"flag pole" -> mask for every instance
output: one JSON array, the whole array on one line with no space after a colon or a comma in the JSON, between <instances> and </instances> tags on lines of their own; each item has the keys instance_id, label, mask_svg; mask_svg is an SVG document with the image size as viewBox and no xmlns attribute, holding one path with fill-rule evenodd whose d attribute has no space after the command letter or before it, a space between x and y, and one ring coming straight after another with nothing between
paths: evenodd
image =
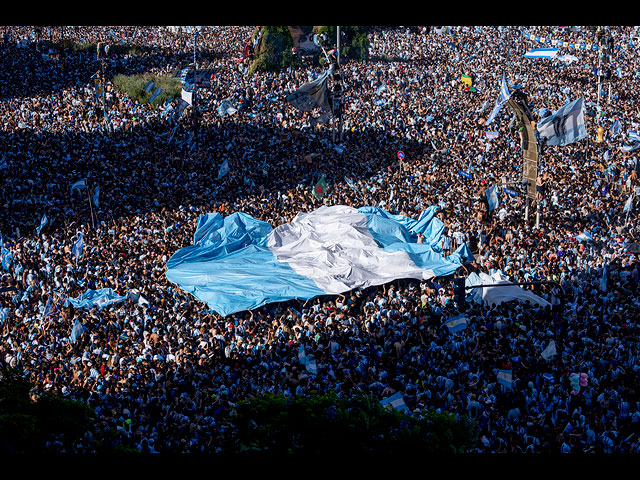
<instances>
[{"instance_id":1,"label":"flag pole","mask_svg":"<svg viewBox=\"0 0 640 480\"><path fill-rule=\"evenodd\" d=\"M91 195L89 186L87 186L88 202L89 202L90 212L92 227L93 228L95 229L94 219L92 205Z\"/></svg>"}]
</instances>

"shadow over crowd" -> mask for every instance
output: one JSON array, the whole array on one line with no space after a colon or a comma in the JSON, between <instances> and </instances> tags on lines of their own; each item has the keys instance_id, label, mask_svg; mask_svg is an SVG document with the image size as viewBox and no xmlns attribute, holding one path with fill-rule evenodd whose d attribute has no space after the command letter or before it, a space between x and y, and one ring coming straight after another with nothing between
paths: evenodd
<instances>
[{"instance_id":1,"label":"shadow over crowd","mask_svg":"<svg viewBox=\"0 0 640 480\"><path fill-rule=\"evenodd\" d=\"M639 127L637 100L640 72L630 27L609 27L614 45L606 62L611 72L599 80L593 71L604 62L596 50L561 47L558 59L525 59L521 55L538 44L524 33L584 44L597 43L595 31L542 27L456 27L439 33L425 27L371 27L369 61L340 60L345 86L344 130L338 143L330 126L290 106L285 97L323 70L317 63L276 73L250 73L242 50L256 27L206 27L197 39L198 54L213 71L210 88L197 89L197 117L189 107L180 119L172 121L158 109L130 100L107 80L104 101L96 102L96 72L171 75L192 60L192 34L166 27L0 27L0 231L3 243L0 303L0 365L21 369L33 386L32 395L48 392L83 401L95 409L99 430L116 430L118 443L149 453L215 453L234 439L230 416L239 401L266 393L297 395L367 392L382 400L400 391L412 416L432 409L474 419L480 432L473 452L600 453L640 452L639 317L638 208L623 208L637 185L638 156L627 133ZM276 227L324 204L373 205L414 218L433 204L446 227L442 248L448 252L465 242L476 256L458 274L501 272L514 282L551 281L556 283L528 288L551 303L551 308L514 301L493 305L468 301L468 328L452 334L442 324L459 313L450 279L422 282L399 280L387 285L221 317L165 279L166 262L176 250L191 244L199 213L243 211ZM516 191L522 175L522 152L516 125L507 108L487 127L502 76L526 91L535 115L584 97L588 138L564 147L545 147L540 160L538 185L539 227L533 207L526 222L524 197L501 193L499 207L488 212L485 189L506 179ZM139 293L148 303L131 301L87 310L68 308L63 301L100 288ZM65 39L80 42L137 45L138 53L108 53L98 60L95 51L49 50L48 45ZM297 361L300 344L317 360L318 373L310 373ZM98 203L88 201L87 190L70 187L83 178L100 189ZM311 195L311 187L324 174L329 188L321 202ZM497 381L496 370L513 371L511 389ZM228 99L238 111L221 116L217 108ZM85 247L78 259L71 250L81 232ZM82 441L73 451L94 452L91 441ZM87 329L77 338L71 334L76 319ZM553 339L557 354L545 358L541 354ZM218 181L219 166L227 160L230 172ZM475 92L460 79L463 74L471 75ZM614 134L616 118L624 128ZM49 221L38 230L43 214Z\"/></svg>"}]
</instances>

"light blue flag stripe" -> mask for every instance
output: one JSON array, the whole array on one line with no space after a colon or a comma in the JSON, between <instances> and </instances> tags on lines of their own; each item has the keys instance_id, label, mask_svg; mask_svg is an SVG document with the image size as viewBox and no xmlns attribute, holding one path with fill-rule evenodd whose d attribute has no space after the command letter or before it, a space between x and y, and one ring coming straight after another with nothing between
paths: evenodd
<instances>
[{"instance_id":1,"label":"light blue flag stripe","mask_svg":"<svg viewBox=\"0 0 640 480\"><path fill-rule=\"evenodd\" d=\"M254 309L270 303L299 299L304 300L323 295L342 293L352 289L378 285L400 278L426 279L453 274L467 254L461 247L455 254L445 258L438 247L444 226L435 215L437 207L430 207L416 220L399 215L392 215L378 207L364 207L357 209L345 206L324 206L313 212L300 214L291 222L275 228L240 211L223 218L218 212L200 216L192 244L177 251L167 262L166 278L205 303L213 310L224 316L241 311ZM418 233L424 236L424 243L418 243Z\"/></svg>"},{"instance_id":2,"label":"light blue flag stripe","mask_svg":"<svg viewBox=\"0 0 640 480\"><path fill-rule=\"evenodd\" d=\"M112 288L103 288L98 290L88 289L81 296L74 298L68 298L68 302L78 309L89 309L96 307L100 310L107 306L122 302L127 299L127 296L118 295Z\"/></svg>"},{"instance_id":3,"label":"light blue flag stripe","mask_svg":"<svg viewBox=\"0 0 640 480\"><path fill-rule=\"evenodd\" d=\"M555 57L558 51L558 48L535 48L537 49L532 49L525 53L524 56L526 58L546 58L550 59Z\"/></svg>"}]
</instances>

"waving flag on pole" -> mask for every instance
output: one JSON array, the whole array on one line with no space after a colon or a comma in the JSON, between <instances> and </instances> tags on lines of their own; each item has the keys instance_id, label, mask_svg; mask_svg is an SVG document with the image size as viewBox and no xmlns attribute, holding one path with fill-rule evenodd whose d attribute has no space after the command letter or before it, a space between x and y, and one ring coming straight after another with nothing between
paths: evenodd
<instances>
[{"instance_id":1,"label":"waving flag on pole","mask_svg":"<svg viewBox=\"0 0 640 480\"><path fill-rule=\"evenodd\" d=\"M542 358L546 361L547 361L555 355L557 354L556 348L554 340L550 340L550 341L547 347L545 348L541 354Z\"/></svg>"},{"instance_id":2,"label":"waving flag on pole","mask_svg":"<svg viewBox=\"0 0 640 480\"><path fill-rule=\"evenodd\" d=\"M40 234L42 228L48 223L48 219L46 215L47 214L43 214L41 218L40 224L36 229L37 233Z\"/></svg>"},{"instance_id":3,"label":"waving flag on pole","mask_svg":"<svg viewBox=\"0 0 640 480\"><path fill-rule=\"evenodd\" d=\"M293 106L299 110L306 112L315 110L317 108L329 108L328 81L333 69L333 67L321 74L317 79L303 85L294 92L286 97L286 100Z\"/></svg>"},{"instance_id":4,"label":"waving flag on pole","mask_svg":"<svg viewBox=\"0 0 640 480\"><path fill-rule=\"evenodd\" d=\"M92 201L95 207L99 207L99 193L100 189L99 185L95 187L94 192L92 196Z\"/></svg>"},{"instance_id":5,"label":"waving flag on pole","mask_svg":"<svg viewBox=\"0 0 640 480\"><path fill-rule=\"evenodd\" d=\"M148 100L147 103L152 103L163 91L164 90L159 87L157 87L151 96Z\"/></svg>"},{"instance_id":6,"label":"waving flag on pole","mask_svg":"<svg viewBox=\"0 0 640 480\"><path fill-rule=\"evenodd\" d=\"M554 146L565 146L569 144L574 143L587 137L584 115L584 101L582 97L578 99L566 104L553 114L539 121L537 127L540 137L546 139L547 145Z\"/></svg>"},{"instance_id":7,"label":"waving flag on pole","mask_svg":"<svg viewBox=\"0 0 640 480\"><path fill-rule=\"evenodd\" d=\"M378 207L362 207L358 209L343 205L321 206L316 211L300 213L289 223L276 227L238 211L223 218L218 212L200 216L192 244L177 251L167 262L166 278L207 304L211 310L223 315L254 309L269 303L343 293L354 289L383 284L399 278L429 279L454 273L461 265L461 247L447 258L436 246L443 234L442 222L435 215L438 208L434 206L424 211L417 220L400 215L393 215ZM423 243L417 243L419 233L425 236Z\"/></svg>"},{"instance_id":8,"label":"waving flag on pole","mask_svg":"<svg viewBox=\"0 0 640 480\"><path fill-rule=\"evenodd\" d=\"M608 275L607 268L607 264L604 264L602 270L602 274L600 282L600 289L603 293L607 291L607 279Z\"/></svg>"},{"instance_id":9,"label":"waving flag on pole","mask_svg":"<svg viewBox=\"0 0 640 480\"><path fill-rule=\"evenodd\" d=\"M493 109L485 125L489 125L493 121L500 111L505 103L507 102L511 95L507 83L503 74L502 80L500 86L499 94Z\"/></svg>"},{"instance_id":10,"label":"waving flag on pole","mask_svg":"<svg viewBox=\"0 0 640 480\"><path fill-rule=\"evenodd\" d=\"M82 179L77 181L71 186L71 190L72 192L77 189L87 188L86 179Z\"/></svg>"},{"instance_id":11,"label":"waving flag on pole","mask_svg":"<svg viewBox=\"0 0 640 480\"><path fill-rule=\"evenodd\" d=\"M2 266L5 271L9 270L9 267L11 263L13 255L7 248L5 248L2 235L0 233L0 258Z\"/></svg>"}]
</instances>

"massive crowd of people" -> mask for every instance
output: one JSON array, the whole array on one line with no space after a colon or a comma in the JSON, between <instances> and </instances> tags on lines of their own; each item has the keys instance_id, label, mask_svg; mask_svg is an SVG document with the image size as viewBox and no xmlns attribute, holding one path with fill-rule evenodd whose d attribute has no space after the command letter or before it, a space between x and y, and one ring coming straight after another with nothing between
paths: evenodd
<instances>
[{"instance_id":1,"label":"massive crowd of people","mask_svg":"<svg viewBox=\"0 0 640 480\"><path fill-rule=\"evenodd\" d=\"M243 51L256 27L204 27L196 42L201 60L210 53L211 85L197 90L196 102L177 120L146 104L132 101L107 80L105 100L96 101L97 71L167 75L185 66L193 55L190 29L162 27L3 27L0 47L0 232L2 236L0 365L21 369L32 384L34 396L48 391L85 402L95 409L99 430L116 430L118 443L147 453L207 453L219 451L233 438L231 415L237 402L266 393L293 395L369 393L383 400L400 391L411 416L434 410L472 418L479 429L477 453L640 453L639 328L640 317L637 209L634 204L638 165L632 133L638 126L637 94L640 69L630 27L587 28L515 27L371 27L369 61L341 60L345 107L342 132L291 106L285 98L324 67L310 62L283 71L250 73ZM414 218L434 204L447 228L443 240L445 252L465 242L476 256L458 274L501 272L513 282L551 281L555 283L527 287L552 305L543 307L515 300L498 304L467 301L468 328L452 333L442 324L460 312L450 279L407 281L289 304L278 304L223 317L165 279L166 262L176 250L191 244L199 214L244 212L277 226L324 204L371 205ZM585 98L587 138L563 147L546 146L540 157L537 200L525 217L526 200L521 186L523 159L517 124L507 106L486 126L503 76L526 92L536 118L577 98ZM63 301L103 287L142 297L101 308L72 309ZM48 49L60 41L140 46L136 53L107 53L98 58L94 50ZM527 49L546 46L525 34L565 41L554 60L522 58ZM518 196L501 191L499 207L489 211L484 190L505 181ZM318 372L310 373L297 361L300 344L317 360ZM329 184L324 198L316 200L310 190L322 174ZM612 39L609 52L573 46L604 43ZM511 385L498 381L496 370L512 371ZM218 107L227 99L237 110L221 116ZM82 441L73 451L94 452L91 441ZM81 256L73 251L80 233L85 246ZM230 172L218 180L219 166L227 160ZM84 178L92 189L70 188ZM77 336L73 329L78 320L85 330ZM551 343L556 351L542 356Z\"/></svg>"}]
</instances>

